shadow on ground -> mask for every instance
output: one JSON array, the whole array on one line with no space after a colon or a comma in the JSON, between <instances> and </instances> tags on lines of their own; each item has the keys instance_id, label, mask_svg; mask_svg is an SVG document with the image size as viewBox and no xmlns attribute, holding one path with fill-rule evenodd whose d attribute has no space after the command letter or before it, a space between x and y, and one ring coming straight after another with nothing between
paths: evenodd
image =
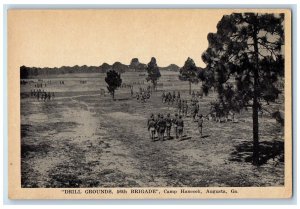
<instances>
[{"instance_id":1,"label":"shadow on ground","mask_svg":"<svg viewBox=\"0 0 300 209\"><path fill-rule=\"evenodd\" d=\"M260 142L260 147L259 145L260 151L260 165L266 164L269 159L273 159L273 161L277 160L281 162L284 162L284 143L281 141L275 140L273 141L264 141ZM252 157L253 145L252 141L247 141L235 146L235 150L231 154L230 161L245 162L252 162Z\"/></svg>"}]
</instances>

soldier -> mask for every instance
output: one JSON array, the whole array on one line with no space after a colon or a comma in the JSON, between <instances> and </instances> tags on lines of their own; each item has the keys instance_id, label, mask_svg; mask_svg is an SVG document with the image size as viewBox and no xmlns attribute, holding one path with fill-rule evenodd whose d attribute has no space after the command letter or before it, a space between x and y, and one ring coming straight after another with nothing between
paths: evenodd
<instances>
[{"instance_id":1,"label":"soldier","mask_svg":"<svg viewBox=\"0 0 300 209\"><path fill-rule=\"evenodd\" d=\"M172 102L172 106L173 104L176 100L176 95L175 91L173 91Z\"/></svg>"},{"instance_id":2,"label":"soldier","mask_svg":"<svg viewBox=\"0 0 300 209\"><path fill-rule=\"evenodd\" d=\"M180 115L178 120L177 121L178 137L179 135L180 141L182 139L184 124L184 122L181 115Z\"/></svg>"},{"instance_id":3,"label":"soldier","mask_svg":"<svg viewBox=\"0 0 300 209\"><path fill-rule=\"evenodd\" d=\"M191 107L191 111L194 122L198 111L197 108L197 104L193 102Z\"/></svg>"},{"instance_id":4,"label":"soldier","mask_svg":"<svg viewBox=\"0 0 300 209\"><path fill-rule=\"evenodd\" d=\"M159 138L159 125L160 115L159 112L157 116L155 120L154 118L155 123L155 127L158 138Z\"/></svg>"},{"instance_id":5,"label":"soldier","mask_svg":"<svg viewBox=\"0 0 300 209\"><path fill-rule=\"evenodd\" d=\"M198 120L198 127L199 133L202 139L202 133L203 123L204 119L203 121L203 116L204 115L200 114L197 116L199 117Z\"/></svg>"},{"instance_id":6,"label":"soldier","mask_svg":"<svg viewBox=\"0 0 300 209\"><path fill-rule=\"evenodd\" d=\"M48 92L48 100L51 100L51 94L52 93Z\"/></svg>"},{"instance_id":7,"label":"soldier","mask_svg":"<svg viewBox=\"0 0 300 209\"><path fill-rule=\"evenodd\" d=\"M174 125L174 130L176 138L178 138L178 132L177 125L178 115L179 114L175 113L175 117L172 121L172 122Z\"/></svg>"},{"instance_id":8,"label":"soldier","mask_svg":"<svg viewBox=\"0 0 300 209\"><path fill-rule=\"evenodd\" d=\"M168 113L166 119L165 118L166 124L166 129L167 139L170 139L171 138L170 133L171 132L172 120L170 114L171 113Z\"/></svg>"},{"instance_id":9,"label":"soldier","mask_svg":"<svg viewBox=\"0 0 300 209\"><path fill-rule=\"evenodd\" d=\"M178 114L181 114L182 105L182 101L179 99L177 107L178 107Z\"/></svg>"},{"instance_id":10,"label":"soldier","mask_svg":"<svg viewBox=\"0 0 300 209\"><path fill-rule=\"evenodd\" d=\"M131 89L131 97L133 97L133 92L134 94L132 86Z\"/></svg>"},{"instance_id":11,"label":"soldier","mask_svg":"<svg viewBox=\"0 0 300 209\"><path fill-rule=\"evenodd\" d=\"M165 90L162 95L162 103L165 103L165 98L166 94L165 96Z\"/></svg>"},{"instance_id":12,"label":"soldier","mask_svg":"<svg viewBox=\"0 0 300 209\"><path fill-rule=\"evenodd\" d=\"M159 140L165 141L164 140L164 134L166 127L166 122L162 114L161 114L160 118L158 122L158 128L159 136Z\"/></svg>"},{"instance_id":13,"label":"soldier","mask_svg":"<svg viewBox=\"0 0 300 209\"><path fill-rule=\"evenodd\" d=\"M169 106L172 100L172 96L170 92L169 92L167 97L168 99L168 104Z\"/></svg>"},{"instance_id":14,"label":"soldier","mask_svg":"<svg viewBox=\"0 0 300 209\"><path fill-rule=\"evenodd\" d=\"M184 107L184 113L182 113L186 115L184 116L187 116L188 110L188 105L187 100L185 100Z\"/></svg>"},{"instance_id":15,"label":"soldier","mask_svg":"<svg viewBox=\"0 0 300 209\"><path fill-rule=\"evenodd\" d=\"M150 138L153 142L155 139L155 123L156 125L154 118L154 114L151 114L150 118L147 123L148 129L148 130L150 133Z\"/></svg>"},{"instance_id":16,"label":"soldier","mask_svg":"<svg viewBox=\"0 0 300 209\"><path fill-rule=\"evenodd\" d=\"M195 92L193 90L192 94L192 98L196 97L195 96Z\"/></svg>"}]
</instances>

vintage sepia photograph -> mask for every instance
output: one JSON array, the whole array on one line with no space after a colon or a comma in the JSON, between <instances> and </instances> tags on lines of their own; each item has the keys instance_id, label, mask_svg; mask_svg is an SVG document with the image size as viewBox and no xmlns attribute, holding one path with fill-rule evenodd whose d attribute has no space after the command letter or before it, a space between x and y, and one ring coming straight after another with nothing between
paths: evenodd
<instances>
[{"instance_id":1,"label":"vintage sepia photograph","mask_svg":"<svg viewBox=\"0 0 300 209\"><path fill-rule=\"evenodd\" d=\"M171 194L195 198L207 195L234 193L242 193L237 188L269 189L266 196L291 197L291 152L292 148L291 119L291 16L290 10L262 10L166 9L132 10L128 9L88 10L22 10L14 9L8 11L8 51L9 83L11 87L10 101L17 104L10 106L10 171L10 197L29 198L51 198L59 195L95 193L115 196L123 194L141 195L146 199L150 193L171 199ZM44 195L36 190L25 189L54 189L52 195ZM263 198L264 192L254 193L250 196ZM241 197L247 197L245 192Z\"/></svg>"}]
</instances>

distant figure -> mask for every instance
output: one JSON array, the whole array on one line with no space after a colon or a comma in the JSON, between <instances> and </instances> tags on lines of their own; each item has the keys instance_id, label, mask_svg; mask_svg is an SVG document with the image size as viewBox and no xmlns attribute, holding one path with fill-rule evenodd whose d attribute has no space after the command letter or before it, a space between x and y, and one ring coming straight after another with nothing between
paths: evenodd
<instances>
[{"instance_id":1,"label":"distant figure","mask_svg":"<svg viewBox=\"0 0 300 209\"><path fill-rule=\"evenodd\" d=\"M199 114L198 123L198 128L201 139L202 137L202 133L203 123L204 119L203 121L203 115L201 114Z\"/></svg>"},{"instance_id":2,"label":"distant figure","mask_svg":"<svg viewBox=\"0 0 300 209\"><path fill-rule=\"evenodd\" d=\"M151 114L150 119L149 119L147 124L148 128L148 130L150 133L150 138L153 142L155 139L155 123L156 125L154 118L154 114Z\"/></svg>"},{"instance_id":3,"label":"distant figure","mask_svg":"<svg viewBox=\"0 0 300 209\"><path fill-rule=\"evenodd\" d=\"M182 139L184 126L184 122L181 115L180 114L178 121L177 119L177 124L178 134L180 141Z\"/></svg>"},{"instance_id":4,"label":"distant figure","mask_svg":"<svg viewBox=\"0 0 300 209\"><path fill-rule=\"evenodd\" d=\"M133 88L131 88L131 97L133 97L133 92L134 94L133 89Z\"/></svg>"},{"instance_id":5,"label":"distant figure","mask_svg":"<svg viewBox=\"0 0 300 209\"><path fill-rule=\"evenodd\" d=\"M171 137L170 133L171 133L172 120L170 114L171 113L168 113L166 119L165 118L166 124L166 129L167 139L170 139Z\"/></svg>"},{"instance_id":6,"label":"distant figure","mask_svg":"<svg viewBox=\"0 0 300 209\"><path fill-rule=\"evenodd\" d=\"M165 99L166 95L165 94L165 90L162 95L162 103L165 103Z\"/></svg>"},{"instance_id":7,"label":"distant figure","mask_svg":"<svg viewBox=\"0 0 300 209\"><path fill-rule=\"evenodd\" d=\"M184 106L183 110L183 114L186 116L187 116L188 110L188 104L186 99L183 103L184 105L182 106Z\"/></svg>"},{"instance_id":8,"label":"distant figure","mask_svg":"<svg viewBox=\"0 0 300 209\"><path fill-rule=\"evenodd\" d=\"M178 115L179 114L175 113L175 117L172 121L172 122L174 125L174 130L176 138L178 138L178 128L177 123L178 119Z\"/></svg>"},{"instance_id":9,"label":"distant figure","mask_svg":"<svg viewBox=\"0 0 300 209\"><path fill-rule=\"evenodd\" d=\"M177 104L178 103L180 99L180 92L178 90L177 98L176 99Z\"/></svg>"},{"instance_id":10,"label":"distant figure","mask_svg":"<svg viewBox=\"0 0 300 209\"><path fill-rule=\"evenodd\" d=\"M165 141L164 140L164 134L166 127L166 122L163 116L164 115L161 115L159 120L158 121L158 126L159 140Z\"/></svg>"},{"instance_id":11,"label":"distant figure","mask_svg":"<svg viewBox=\"0 0 300 209\"><path fill-rule=\"evenodd\" d=\"M182 106L182 101L179 99L177 106L178 110L178 114L180 115L181 114Z\"/></svg>"}]
</instances>

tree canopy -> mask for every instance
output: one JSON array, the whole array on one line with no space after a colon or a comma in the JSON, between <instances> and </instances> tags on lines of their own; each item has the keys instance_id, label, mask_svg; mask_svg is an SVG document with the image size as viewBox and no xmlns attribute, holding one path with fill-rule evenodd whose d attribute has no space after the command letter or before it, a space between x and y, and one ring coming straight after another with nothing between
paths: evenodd
<instances>
[{"instance_id":1,"label":"tree canopy","mask_svg":"<svg viewBox=\"0 0 300 209\"><path fill-rule=\"evenodd\" d=\"M180 69L179 79L183 81L188 81L189 83L189 94L191 94L191 83L197 83L199 82L199 78L200 70L196 65L194 61L194 60L189 57L188 57L184 64L185 65L181 68Z\"/></svg>"},{"instance_id":2,"label":"tree canopy","mask_svg":"<svg viewBox=\"0 0 300 209\"><path fill-rule=\"evenodd\" d=\"M115 91L118 87L120 87L122 83L122 79L121 78L120 73L119 73L114 70L111 70L107 72L107 76L105 78L106 83L108 84L107 88L111 95L112 95L113 99L114 99Z\"/></svg>"},{"instance_id":3,"label":"tree canopy","mask_svg":"<svg viewBox=\"0 0 300 209\"><path fill-rule=\"evenodd\" d=\"M159 79L161 76L161 74L158 65L157 67L156 59L153 57L152 57L150 62L148 63L146 68L148 75L146 78L147 81L151 81L153 85L154 89L156 89L157 83Z\"/></svg>"}]
</instances>

